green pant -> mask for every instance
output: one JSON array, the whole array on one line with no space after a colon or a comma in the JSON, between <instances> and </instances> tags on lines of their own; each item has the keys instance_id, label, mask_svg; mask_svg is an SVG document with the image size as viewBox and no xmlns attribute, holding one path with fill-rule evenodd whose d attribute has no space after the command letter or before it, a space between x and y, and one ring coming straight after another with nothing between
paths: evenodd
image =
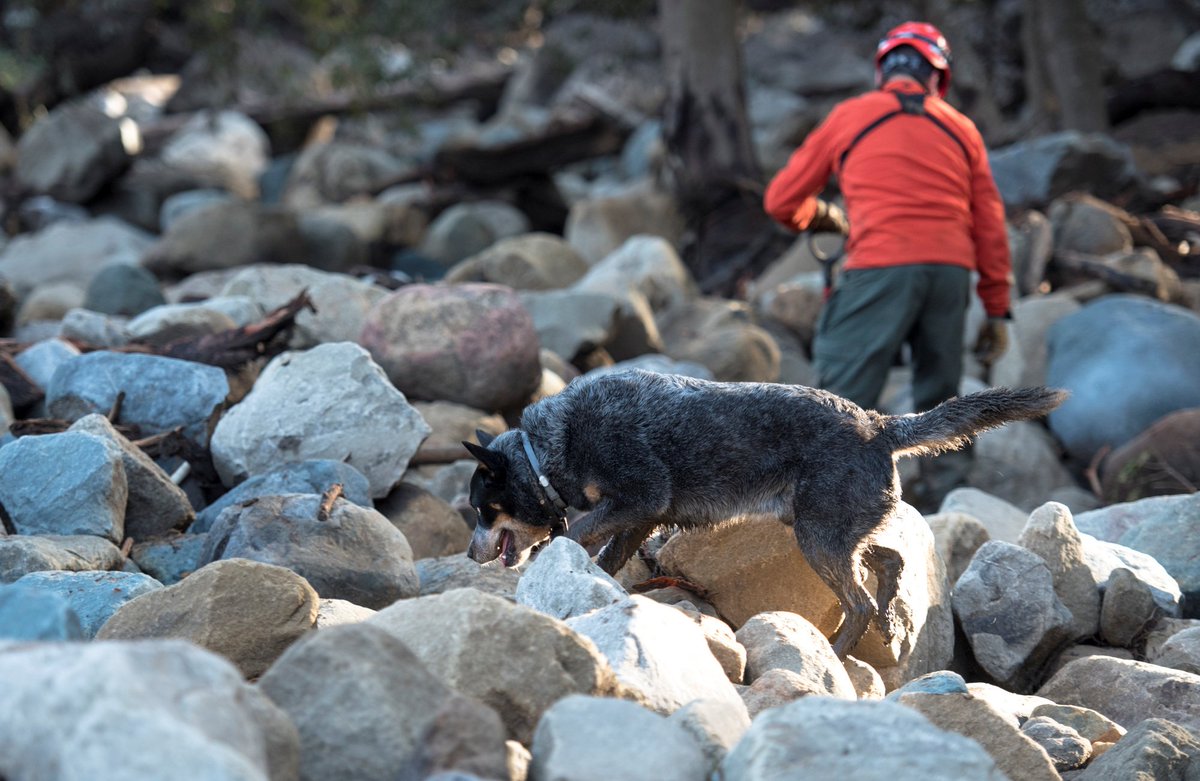
<instances>
[{"instance_id":1,"label":"green pant","mask_svg":"<svg viewBox=\"0 0 1200 781\"><path fill-rule=\"evenodd\" d=\"M970 294L970 272L963 267L940 264L919 264L844 271L840 276L836 290L821 312L814 342L814 361L821 387L845 397L867 409L877 405L889 371L904 342L911 346L913 366L913 394L916 411L924 411L957 394L962 375L965 316Z\"/></svg>"}]
</instances>

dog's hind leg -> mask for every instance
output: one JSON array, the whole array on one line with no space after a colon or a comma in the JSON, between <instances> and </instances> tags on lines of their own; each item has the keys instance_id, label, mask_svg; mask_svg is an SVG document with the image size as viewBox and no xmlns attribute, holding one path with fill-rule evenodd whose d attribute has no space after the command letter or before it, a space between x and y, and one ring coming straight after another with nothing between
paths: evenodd
<instances>
[{"instance_id":1,"label":"dog's hind leg","mask_svg":"<svg viewBox=\"0 0 1200 781\"><path fill-rule=\"evenodd\" d=\"M855 647L867 630L872 617L877 611L876 605L865 585L865 569L858 542L850 540L813 539L804 533L803 521L797 521L795 525L797 539L808 563L833 592L840 602L844 615L844 620L831 641L835 654L842 660Z\"/></svg>"},{"instance_id":2,"label":"dog's hind leg","mask_svg":"<svg viewBox=\"0 0 1200 781\"><path fill-rule=\"evenodd\" d=\"M886 644L890 644L898 628L898 617L893 605L899 586L899 579L905 563L900 553L894 549L876 545L869 545L864 552L864 560L874 574L877 580L876 599L877 609L876 624Z\"/></svg>"},{"instance_id":3,"label":"dog's hind leg","mask_svg":"<svg viewBox=\"0 0 1200 781\"><path fill-rule=\"evenodd\" d=\"M628 529L614 535L601 551L597 560L598 566L610 575L614 575L635 555L642 544L656 527L656 523L651 525Z\"/></svg>"}]
</instances>

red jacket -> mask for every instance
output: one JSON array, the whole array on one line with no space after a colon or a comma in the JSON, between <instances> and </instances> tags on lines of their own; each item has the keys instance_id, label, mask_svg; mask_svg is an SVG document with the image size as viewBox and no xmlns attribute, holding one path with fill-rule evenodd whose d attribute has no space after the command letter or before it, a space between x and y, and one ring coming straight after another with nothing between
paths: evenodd
<instances>
[{"instance_id":1,"label":"red jacket","mask_svg":"<svg viewBox=\"0 0 1200 781\"><path fill-rule=\"evenodd\" d=\"M883 88L839 103L820 126L813 130L767 187L763 206L774 219L791 228L803 231L815 216L816 200L831 174L837 174L852 228L847 247L846 270L920 263L952 264L976 270L981 274L977 289L989 316L1001 316L1008 312L1011 268L1003 205L991 174L984 143L973 122L938 97L925 97L926 116L902 113L883 122L854 142L864 129L901 106L895 93L921 94L918 85L894 81Z\"/></svg>"}]
</instances>

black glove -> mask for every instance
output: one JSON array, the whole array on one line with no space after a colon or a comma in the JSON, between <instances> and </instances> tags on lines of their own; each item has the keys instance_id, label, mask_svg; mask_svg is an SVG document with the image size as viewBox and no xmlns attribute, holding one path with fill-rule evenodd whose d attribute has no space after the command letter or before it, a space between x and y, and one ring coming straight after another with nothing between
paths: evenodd
<instances>
[{"instance_id":1,"label":"black glove","mask_svg":"<svg viewBox=\"0 0 1200 781\"><path fill-rule=\"evenodd\" d=\"M1002 317L989 317L981 326L974 349L975 357L986 366L990 366L1003 355L1008 345L1007 320Z\"/></svg>"},{"instance_id":2,"label":"black glove","mask_svg":"<svg viewBox=\"0 0 1200 781\"><path fill-rule=\"evenodd\" d=\"M849 223L843 210L834 204L818 199L816 212L807 229L816 232L828 232L837 233L844 236L849 234Z\"/></svg>"}]
</instances>

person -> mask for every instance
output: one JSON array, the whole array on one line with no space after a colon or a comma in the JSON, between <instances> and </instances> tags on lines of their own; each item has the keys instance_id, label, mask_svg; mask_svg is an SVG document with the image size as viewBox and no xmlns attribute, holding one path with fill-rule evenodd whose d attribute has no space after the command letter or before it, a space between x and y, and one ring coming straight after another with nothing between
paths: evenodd
<instances>
[{"instance_id":1,"label":"person","mask_svg":"<svg viewBox=\"0 0 1200 781\"><path fill-rule=\"evenodd\" d=\"M818 320L812 355L821 386L869 409L877 405L889 371L905 342L911 347L913 403L917 411L925 411L958 394L963 371L965 324L972 270L978 273L977 292L987 316L974 345L978 360L990 366L1007 345L1011 268L1003 204L992 176L983 139L971 120L944 101L951 79L951 51L942 33L930 23L908 22L888 31L875 52L876 89L837 104L768 184L763 207L773 219L795 230L832 230L848 234L843 271ZM964 481L971 457L966 453L922 461L920 490L934 499ZM846 211L817 198L831 176L836 174Z\"/></svg>"}]
</instances>

